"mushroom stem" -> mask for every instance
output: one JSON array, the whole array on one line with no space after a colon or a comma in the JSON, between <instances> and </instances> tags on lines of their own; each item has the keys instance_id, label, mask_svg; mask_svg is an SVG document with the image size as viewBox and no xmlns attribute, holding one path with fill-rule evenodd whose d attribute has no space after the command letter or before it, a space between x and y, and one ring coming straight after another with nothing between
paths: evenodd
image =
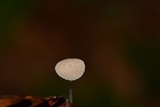
<instances>
[{"instance_id":1,"label":"mushroom stem","mask_svg":"<svg viewBox=\"0 0 160 107\"><path fill-rule=\"evenodd\" d=\"M72 81L69 81L69 102L73 103L72 102Z\"/></svg>"}]
</instances>

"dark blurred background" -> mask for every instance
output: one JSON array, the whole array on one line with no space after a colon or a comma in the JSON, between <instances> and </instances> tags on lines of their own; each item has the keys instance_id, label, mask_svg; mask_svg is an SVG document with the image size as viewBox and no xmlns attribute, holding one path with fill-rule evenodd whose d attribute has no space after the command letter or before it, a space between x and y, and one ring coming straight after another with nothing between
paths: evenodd
<instances>
[{"instance_id":1,"label":"dark blurred background","mask_svg":"<svg viewBox=\"0 0 160 107\"><path fill-rule=\"evenodd\" d=\"M68 82L60 78L55 72L54 67L58 61L68 58L79 58L85 61L86 67L86 71L82 78L74 82L73 83L73 101L76 107L160 107L160 24L160 1L156 0L1 0L0 3L0 85L0 95L40 95L38 96L63 95L68 96Z\"/></svg>"}]
</instances>

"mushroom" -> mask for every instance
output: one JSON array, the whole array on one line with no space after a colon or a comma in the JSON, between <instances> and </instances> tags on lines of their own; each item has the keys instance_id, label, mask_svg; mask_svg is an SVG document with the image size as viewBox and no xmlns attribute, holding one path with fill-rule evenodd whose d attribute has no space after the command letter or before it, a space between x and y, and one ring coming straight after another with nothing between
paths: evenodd
<instances>
[{"instance_id":1,"label":"mushroom","mask_svg":"<svg viewBox=\"0 0 160 107\"><path fill-rule=\"evenodd\" d=\"M70 82L69 96L69 100L72 104L72 81L79 79L84 73L85 69L85 65L83 61L81 59L75 58L67 58L69 59L65 59L61 61L56 64L55 69L56 73L62 78L66 80L69 80Z\"/></svg>"}]
</instances>

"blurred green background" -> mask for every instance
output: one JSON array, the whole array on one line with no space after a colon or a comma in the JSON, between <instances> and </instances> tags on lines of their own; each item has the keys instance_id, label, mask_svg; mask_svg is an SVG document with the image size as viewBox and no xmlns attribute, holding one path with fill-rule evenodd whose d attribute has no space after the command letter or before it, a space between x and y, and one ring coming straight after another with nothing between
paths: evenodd
<instances>
[{"instance_id":1,"label":"blurred green background","mask_svg":"<svg viewBox=\"0 0 160 107\"><path fill-rule=\"evenodd\" d=\"M157 0L108 0L1 0L0 3L0 85L0 95L37 95L41 96L60 95L68 96L68 82L60 78L55 72L54 67L58 61L68 58L79 58L85 61L86 67L86 71L83 77L73 83L73 101L76 107L160 107L160 24L160 11L159 6L160 2Z\"/></svg>"}]
</instances>

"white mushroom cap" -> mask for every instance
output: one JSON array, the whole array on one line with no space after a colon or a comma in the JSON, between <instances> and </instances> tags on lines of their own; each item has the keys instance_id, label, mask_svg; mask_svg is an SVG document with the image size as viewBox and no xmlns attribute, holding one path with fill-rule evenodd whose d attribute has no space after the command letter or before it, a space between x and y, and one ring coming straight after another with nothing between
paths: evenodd
<instances>
[{"instance_id":1,"label":"white mushroom cap","mask_svg":"<svg viewBox=\"0 0 160 107\"><path fill-rule=\"evenodd\" d=\"M66 80L68 80L72 81L80 78L84 73L85 69L85 65L83 61L79 59L75 58L68 58L70 59L65 59L57 63L55 67L56 73L62 78Z\"/></svg>"}]
</instances>

